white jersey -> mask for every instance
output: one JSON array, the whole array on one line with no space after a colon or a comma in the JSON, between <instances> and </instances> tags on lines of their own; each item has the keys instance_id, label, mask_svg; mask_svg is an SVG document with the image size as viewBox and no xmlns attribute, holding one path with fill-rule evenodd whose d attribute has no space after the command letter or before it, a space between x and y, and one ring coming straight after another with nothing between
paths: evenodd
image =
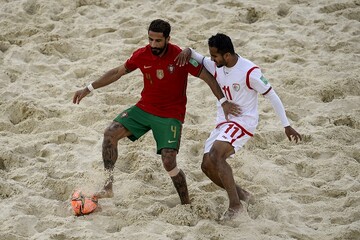
<instances>
[{"instance_id":1,"label":"white jersey","mask_svg":"<svg viewBox=\"0 0 360 240\"><path fill-rule=\"evenodd\" d=\"M260 69L252 62L239 56L236 65L231 68L224 67L218 68L214 62L209 58L207 57L203 59L203 64L205 67L216 79L223 92L224 96L230 101L238 104L241 110L241 114L238 116L229 115L229 121L236 123L246 133L251 136L252 136L258 124L258 120L259 116L258 111L258 93L265 94L271 90L271 87L267 80L263 77ZM217 116L216 120L218 126L226 122L225 116L222 108L219 102L217 102Z\"/></svg>"}]
</instances>

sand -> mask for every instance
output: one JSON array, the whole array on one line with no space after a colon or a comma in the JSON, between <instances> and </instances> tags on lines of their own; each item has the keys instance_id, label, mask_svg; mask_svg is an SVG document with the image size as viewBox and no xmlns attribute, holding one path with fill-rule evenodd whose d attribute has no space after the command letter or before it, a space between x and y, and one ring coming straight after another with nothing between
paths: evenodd
<instances>
[{"instance_id":1,"label":"sand","mask_svg":"<svg viewBox=\"0 0 360 240\"><path fill-rule=\"evenodd\" d=\"M231 1L199 0L179 1L43 0L0 0L0 223L0 239L133 239L142 240L157 239L190 240L251 239L341 240L360 239L360 22L360 0L323 0ZM90 192L102 187L104 176L101 149L103 132L117 114L137 102L142 86L140 70L128 75L110 86L97 90L77 105L71 103L75 91L93 81L110 69L122 64L134 50L147 44L147 26L155 18L163 18L172 24L171 42L183 47L189 46L208 56L207 39L216 32L224 32L232 38L237 52L259 65L282 100L293 127L303 135L303 142L296 144L288 141L279 120L266 99L260 98L260 122L255 135L244 148L229 161L233 169L236 181L255 195L256 201L241 218L222 223L218 219L228 206L227 193L210 182L200 169L204 141L214 126L215 100L205 83L193 77L189 77L187 114L177 165L186 172L192 205L180 206L178 196L155 151L155 145L151 132L135 143L123 139L119 144L119 156L115 171L114 199L100 199L101 210L90 215L79 217L73 216L70 206L70 195L75 188Z\"/></svg>"}]
</instances>

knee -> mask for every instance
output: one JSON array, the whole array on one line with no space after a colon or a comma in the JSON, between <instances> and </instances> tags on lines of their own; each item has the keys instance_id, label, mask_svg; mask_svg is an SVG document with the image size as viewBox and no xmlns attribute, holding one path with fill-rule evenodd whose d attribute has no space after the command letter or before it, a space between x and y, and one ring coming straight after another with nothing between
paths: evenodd
<instances>
[{"instance_id":1,"label":"knee","mask_svg":"<svg viewBox=\"0 0 360 240\"><path fill-rule=\"evenodd\" d=\"M204 158L202 162L201 167L202 171L205 173L208 171L209 167L209 163L208 159L206 159Z\"/></svg>"},{"instance_id":2,"label":"knee","mask_svg":"<svg viewBox=\"0 0 360 240\"><path fill-rule=\"evenodd\" d=\"M125 136L125 129L120 123L114 122L112 124L105 129L104 134L104 141L109 142L109 141L111 142L116 141L123 137L124 134Z\"/></svg>"},{"instance_id":3,"label":"knee","mask_svg":"<svg viewBox=\"0 0 360 240\"><path fill-rule=\"evenodd\" d=\"M213 147L213 148L210 149L208 156L208 161L214 163L212 164L216 164L219 159L220 159L220 155L218 150L217 149Z\"/></svg>"},{"instance_id":4,"label":"knee","mask_svg":"<svg viewBox=\"0 0 360 240\"><path fill-rule=\"evenodd\" d=\"M104 132L104 140L106 138L110 138L112 135L112 131L110 126L106 128Z\"/></svg>"},{"instance_id":5,"label":"knee","mask_svg":"<svg viewBox=\"0 0 360 240\"><path fill-rule=\"evenodd\" d=\"M207 155L204 155L203 160L201 166L202 171L205 173L209 171L209 170L214 168L214 164L212 160L210 159L209 154L205 154Z\"/></svg>"},{"instance_id":6,"label":"knee","mask_svg":"<svg viewBox=\"0 0 360 240\"><path fill-rule=\"evenodd\" d=\"M176 157L177 151L174 149L162 149L161 152L161 154L163 165L166 171L170 171L176 167Z\"/></svg>"},{"instance_id":7,"label":"knee","mask_svg":"<svg viewBox=\"0 0 360 240\"><path fill-rule=\"evenodd\" d=\"M107 127L104 132L103 143L103 147L106 146L112 145L114 144L114 140L112 132L110 128L111 127Z\"/></svg>"},{"instance_id":8,"label":"knee","mask_svg":"<svg viewBox=\"0 0 360 240\"><path fill-rule=\"evenodd\" d=\"M203 159L202 166L203 171L209 169L215 169L219 168L222 163L226 160L226 158L223 153L216 148L213 147L209 152L209 153L205 155Z\"/></svg>"}]
</instances>

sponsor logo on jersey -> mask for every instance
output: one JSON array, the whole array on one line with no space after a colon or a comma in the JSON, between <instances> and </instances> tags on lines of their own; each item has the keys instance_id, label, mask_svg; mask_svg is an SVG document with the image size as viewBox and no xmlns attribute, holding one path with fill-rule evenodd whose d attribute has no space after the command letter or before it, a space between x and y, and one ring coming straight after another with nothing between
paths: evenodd
<instances>
[{"instance_id":1,"label":"sponsor logo on jersey","mask_svg":"<svg viewBox=\"0 0 360 240\"><path fill-rule=\"evenodd\" d=\"M234 91L238 92L240 89L240 84L236 83L235 82L232 86L234 90Z\"/></svg>"},{"instance_id":2,"label":"sponsor logo on jersey","mask_svg":"<svg viewBox=\"0 0 360 240\"><path fill-rule=\"evenodd\" d=\"M157 68L156 73L157 78L161 80L164 76L164 71L162 69L158 69Z\"/></svg>"}]
</instances>

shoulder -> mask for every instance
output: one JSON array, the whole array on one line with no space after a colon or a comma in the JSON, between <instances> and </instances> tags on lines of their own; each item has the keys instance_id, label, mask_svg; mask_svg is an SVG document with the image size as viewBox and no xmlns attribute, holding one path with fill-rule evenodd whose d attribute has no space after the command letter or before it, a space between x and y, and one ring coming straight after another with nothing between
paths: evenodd
<instances>
[{"instance_id":1,"label":"shoulder","mask_svg":"<svg viewBox=\"0 0 360 240\"><path fill-rule=\"evenodd\" d=\"M126 69L130 70L128 71L132 71L134 70L146 61L151 60L151 50L149 46L149 45L146 46L138 49L133 52L130 58L128 58L125 64Z\"/></svg>"},{"instance_id":2,"label":"shoulder","mask_svg":"<svg viewBox=\"0 0 360 240\"><path fill-rule=\"evenodd\" d=\"M257 65L248 59L245 58L239 55L238 54L239 60L239 62L242 67L248 69L252 68L257 66Z\"/></svg>"},{"instance_id":3,"label":"shoulder","mask_svg":"<svg viewBox=\"0 0 360 240\"><path fill-rule=\"evenodd\" d=\"M181 52L182 50L180 47L174 44L170 43L168 43L168 50L169 52L177 54Z\"/></svg>"},{"instance_id":4,"label":"shoulder","mask_svg":"<svg viewBox=\"0 0 360 240\"><path fill-rule=\"evenodd\" d=\"M256 65L256 64L249 60L238 55L239 57L239 61L237 65L236 65L238 69L241 69L245 73L250 75L251 73L251 77L256 76L256 77L258 76L260 77L262 73L260 67Z\"/></svg>"},{"instance_id":5,"label":"shoulder","mask_svg":"<svg viewBox=\"0 0 360 240\"><path fill-rule=\"evenodd\" d=\"M132 55L135 56L140 56L145 54L149 54L150 52L150 46L148 45L146 46L145 46L134 51Z\"/></svg>"}]
</instances>

